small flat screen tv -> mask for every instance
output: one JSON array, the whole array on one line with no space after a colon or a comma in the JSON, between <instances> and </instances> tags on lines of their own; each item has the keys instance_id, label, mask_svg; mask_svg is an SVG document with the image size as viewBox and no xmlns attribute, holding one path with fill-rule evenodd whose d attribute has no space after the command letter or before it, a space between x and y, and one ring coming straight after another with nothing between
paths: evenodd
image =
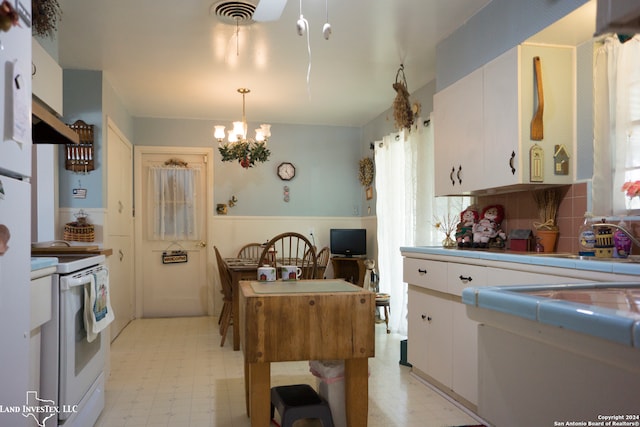
<instances>
[{"instance_id":1,"label":"small flat screen tv","mask_svg":"<svg viewBox=\"0 0 640 427\"><path fill-rule=\"evenodd\" d=\"M366 255L366 229L330 229L330 252L334 255L349 257Z\"/></svg>"}]
</instances>

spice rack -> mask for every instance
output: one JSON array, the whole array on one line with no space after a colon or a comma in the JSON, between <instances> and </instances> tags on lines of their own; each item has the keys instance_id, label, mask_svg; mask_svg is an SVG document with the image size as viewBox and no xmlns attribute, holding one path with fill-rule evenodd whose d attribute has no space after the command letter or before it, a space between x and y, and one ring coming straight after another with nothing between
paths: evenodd
<instances>
[{"instance_id":1,"label":"spice rack","mask_svg":"<svg viewBox=\"0 0 640 427\"><path fill-rule=\"evenodd\" d=\"M94 125L88 124L81 120L77 120L75 123L66 125L79 135L79 144L66 144L66 152L65 169L75 172L86 173L95 170L94 159Z\"/></svg>"}]
</instances>

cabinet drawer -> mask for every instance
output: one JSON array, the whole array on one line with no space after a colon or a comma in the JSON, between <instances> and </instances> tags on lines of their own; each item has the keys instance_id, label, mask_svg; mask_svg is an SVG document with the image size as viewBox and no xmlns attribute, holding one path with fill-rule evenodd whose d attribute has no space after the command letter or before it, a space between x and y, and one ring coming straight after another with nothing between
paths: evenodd
<instances>
[{"instance_id":1,"label":"cabinet drawer","mask_svg":"<svg viewBox=\"0 0 640 427\"><path fill-rule=\"evenodd\" d=\"M487 271L486 267L474 265L451 263L449 262L447 278L448 288L447 292L459 296L461 296L463 289L470 287L487 286Z\"/></svg>"},{"instance_id":2,"label":"cabinet drawer","mask_svg":"<svg viewBox=\"0 0 640 427\"><path fill-rule=\"evenodd\" d=\"M447 292L447 263L443 262L412 258L404 258L403 279L406 283L421 287L435 290L443 292Z\"/></svg>"}]
</instances>

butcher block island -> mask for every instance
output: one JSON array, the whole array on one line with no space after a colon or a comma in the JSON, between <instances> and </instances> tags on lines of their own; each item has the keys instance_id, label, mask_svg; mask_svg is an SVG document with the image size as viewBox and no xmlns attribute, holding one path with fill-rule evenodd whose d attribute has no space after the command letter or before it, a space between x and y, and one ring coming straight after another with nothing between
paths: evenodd
<instances>
[{"instance_id":1,"label":"butcher block island","mask_svg":"<svg viewBox=\"0 0 640 427\"><path fill-rule=\"evenodd\" d=\"M368 407L368 359L375 355L375 294L342 280L304 280L288 282L278 281L274 282L240 281L240 333L245 365L245 385L247 408L252 427L270 426L270 362L340 359L345 360L345 391L347 426L352 427L363 427L367 425Z\"/></svg>"}]
</instances>

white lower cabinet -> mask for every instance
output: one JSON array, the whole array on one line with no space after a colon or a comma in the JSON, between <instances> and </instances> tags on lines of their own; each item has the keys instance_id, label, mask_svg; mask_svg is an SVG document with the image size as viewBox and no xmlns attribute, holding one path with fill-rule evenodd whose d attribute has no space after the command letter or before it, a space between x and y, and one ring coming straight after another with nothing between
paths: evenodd
<instances>
[{"instance_id":1,"label":"white lower cabinet","mask_svg":"<svg viewBox=\"0 0 640 427\"><path fill-rule=\"evenodd\" d=\"M516 263L501 263L496 266L484 265L473 259L469 263L449 261L454 257L414 258L404 255L404 278L408 285L408 359L417 375L422 377L473 411L477 411L478 397L478 323L468 318L466 314L466 305L461 302L461 291L468 287L539 284L572 283L613 280L615 278L597 275L588 278L571 276L572 269L555 269L553 274L544 273L545 267L540 267L540 272L522 271L518 268L532 268Z\"/></svg>"},{"instance_id":2,"label":"white lower cabinet","mask_svg":"<svg viewBox=\"0 0 640 427\"><path fill-rule=\"evenodd\" d=\"M452 301L448 301L429 293L425 290L414 286L410 286L408 304L409 319L408 326L408 360L414 368L428 375L446 387L451 387L452 381L452 353L453 349L452 342Z\"/></svg>"}]
</instances>

